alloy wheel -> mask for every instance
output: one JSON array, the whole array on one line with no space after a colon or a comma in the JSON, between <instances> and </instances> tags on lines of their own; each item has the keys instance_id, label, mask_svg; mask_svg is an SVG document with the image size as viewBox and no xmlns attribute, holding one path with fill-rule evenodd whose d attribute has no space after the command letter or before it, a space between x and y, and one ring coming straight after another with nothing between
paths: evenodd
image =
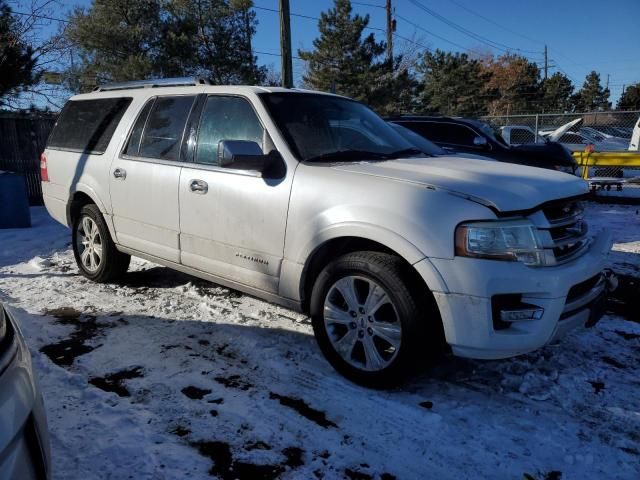
<instances>
[{"instance_id":1,"label":"alloy wheel","mask_svg":"<svg viewBox=\"0 0 640 480\"><path fill-rule=\"evenodd\" d=\"M103 255L103 242L96 222L88 216L84 216L78 224L77 231L76 244L82 265L89 273L95 273L100 267Z\"/></svg>"},{"instance_id":2,"label":"alloy wheel","mask_svg":"<svg viewBox=\"0 0 640 480\"><path fill-rule=\"evenodd\" d=\"M390 365L396 357L401 346L402 328L397 311L385 289L373 280L360 276L346 276L336 281L327 292L324 304L324 324L331 344L337 353L352 366L365 371L380 371Z\"/></svg>"}]
</instances>

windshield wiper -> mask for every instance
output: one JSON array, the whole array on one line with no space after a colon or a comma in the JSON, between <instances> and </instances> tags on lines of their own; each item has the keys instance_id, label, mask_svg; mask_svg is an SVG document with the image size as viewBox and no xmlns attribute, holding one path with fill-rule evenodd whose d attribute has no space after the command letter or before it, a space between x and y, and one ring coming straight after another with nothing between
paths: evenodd
<instances>
[{"instance_id":1,"label":"windshield wiper","mask_svg":"<svg viewBox=\"0 0 640 480\"><path fill-rule=\"evenodd\" d=\"M426 153L417 148L413 148L408 148L392 152L385 154L390 158L401 158L407 156L415 155L428 156L434 156Z\"/></svg>"},{"instance_id":2,"label":"windshield wiper","mask_svg":"<svg viewBox=\"0 0 640 480\"><path fill-rule=\"evenodd\" d=\"M340 150L319 155L309 158L305 161L311 162L348 161L373 160L386 160L392 158L387 154L376 152L360 150Z\"/></svg>"}]
</instances>

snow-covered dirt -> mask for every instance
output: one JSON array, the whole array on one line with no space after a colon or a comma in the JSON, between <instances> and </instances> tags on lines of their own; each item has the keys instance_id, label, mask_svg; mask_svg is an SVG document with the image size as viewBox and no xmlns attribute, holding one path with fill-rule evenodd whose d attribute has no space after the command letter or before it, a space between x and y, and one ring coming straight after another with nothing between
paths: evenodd
<instances>
[{"instance_id":1,"label":"snow-covered dirt","mask_svg":"<svg viewBox=\"0 0 640 480\"><path fill-rule=\"evenodd\" d=\"M595 328L574 332L559 343L513 360L483 362L449 358L403 387L390 391L372 391L353 385L336 374L323 359L313 339L307 317L239 293L136 259L125 279L118 285L96 285L78 274L69 244L69 230L55 224L41 207L33 210L33 229L0 231L0 297L16 316L32 350L48 412L55 479L163 479L200 478L243 479L302 478L348 479L497 478L529 479L640 478L640 329L638 303L634 278L640 277L640 216L637 206L589 205L588 212L592 229L609 228L616 242L611 258L613 269L626 275L623 317L608 314Z\"/></svg>"}]
</instances>

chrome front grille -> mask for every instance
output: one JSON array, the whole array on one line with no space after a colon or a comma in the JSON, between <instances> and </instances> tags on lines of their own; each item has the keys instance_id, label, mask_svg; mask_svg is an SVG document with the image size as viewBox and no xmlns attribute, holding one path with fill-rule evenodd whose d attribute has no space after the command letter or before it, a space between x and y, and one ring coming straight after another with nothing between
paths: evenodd
<instances>
[{"instance_id":1,"label":"chrome front grille","mask_svg":"<svg viewBox=\"0 0 640 480\"><path fill-rule=\"evenodd\" d=\"M538 216L538 232L543 248L549 252L549 256L553 259L549 264L560 264L568 262L582 255L588 250L591 240L588 234L588 227L584 219L584 209L580 201L571 200L556 202L543 208Z\"/></svg>"}]
</instances>

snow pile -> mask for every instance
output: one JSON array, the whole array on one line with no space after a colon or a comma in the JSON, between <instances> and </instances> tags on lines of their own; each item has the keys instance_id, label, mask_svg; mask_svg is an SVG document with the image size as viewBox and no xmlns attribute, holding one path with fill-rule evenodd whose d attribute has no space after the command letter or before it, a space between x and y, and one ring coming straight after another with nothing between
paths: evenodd
<instances>
[{"instance_id":1,"label":"snow pile","mask_svg":"<svg viewBox=\"0 0 640 480\"><path fill-rule=\"evenodd\" d=\"M347 382L330 368L315 345L308 319L303 315L141 260L134 260L126 278L118 285L97 285L78 275L69 245L69 231L53 223L40 208L33 211L35 229L0 232L0 297L16 315L31 348L47 406L52 437L54 479L142 478L167 479L219 477L224 479L315 478L524 478L627 478L640 478L640 385L636 376L640 350L640 324L621 317L607 315L595 328L574 332L557 344L511 360L486 362L449 358L405 386L392 391L369 391ZM587 213L592 227L611 230L616 245L611 257L613 269L640 276L640 220L634 207L590 205Z\"/></svg>"}]
</instances>

